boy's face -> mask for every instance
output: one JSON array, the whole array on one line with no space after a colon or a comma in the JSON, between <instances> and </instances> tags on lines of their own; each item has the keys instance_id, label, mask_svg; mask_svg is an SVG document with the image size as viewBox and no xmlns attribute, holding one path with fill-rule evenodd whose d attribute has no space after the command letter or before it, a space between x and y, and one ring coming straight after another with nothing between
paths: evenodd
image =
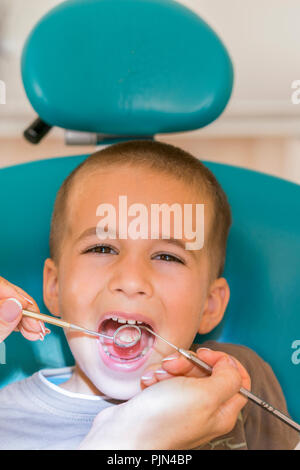
<instances>
[{"instance_id":1,"label":"boy's face","mask_svg":"<svg viewBox=\"0 0 300 470\"><path fill-rule=\"evenodd\" d=\"M50 259L46 260L44 271L44 297L46 305L53 314L60 315L69 322L97 331L113 332L116 327L123 325L113 320L102 323L109 318L130 319L148 323L158 334L179 347L189 349L197 332L205 332L213 328L220 320L225 310L229 294L219 289L211 291L209 257L205 248L210 225L211 206L209 200L204 200L185 184L173 177L146 169L125 166L107 168L81 176L74 186L69 197L66 235L62 244L58 267ZM151 214L151 204L181 204L183 213L183 204L205 203L205 229L204 248L200 250L189 250L163 239L151 239L150 222L148 239L112 239L102 240L98 238L95 229L100 219L96 212L99 204L108 203L116 208L116 229L118 234L119 224L119 195L126 195L128 208L133 203L142 203ZM129 360L106 340L107 352L98 338L67 329L66 335L77 365L85 376L100 393L119 399L129 399L140 391L140 379L144 370L175 350L150 334L143 333L139 358ZM171 238L175 234L171 224ZM188 241L183 233L182 241ZM128 217L128 224L134 217ZM113 353L113 357L109 357L108 352ZM107 246L99 249L99 245Z\"/></svg>"}]
</instances>

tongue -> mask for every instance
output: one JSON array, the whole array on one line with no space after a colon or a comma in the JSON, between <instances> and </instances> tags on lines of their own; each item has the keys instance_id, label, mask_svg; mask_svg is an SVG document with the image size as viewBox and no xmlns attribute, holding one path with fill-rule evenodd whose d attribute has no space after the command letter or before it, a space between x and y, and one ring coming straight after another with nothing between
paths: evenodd
<instances>
[{"instance_id":1,"label":"tongue","mask_svg":"<svg viewBox=\"0 0 300 470\"><path fill-rule=\"evenodd\" d=\"M121 347L116 344L110 340L104 339L104 343L108 348L108 352L114 356L124 359L132 359L140 355L145 347L148 346L149 340L153 336L142 328L141 330L141 337L140 341L136 344L132 346L126 347ZM128 328L124 328L117 336L118 342L125 345L134 341L138 332L135 328L131 328L128 324ZM116 330L120 327L120 323L119 323L111 319L104 322L101 327L101 332L108 335L113 336Z\"/></svg>"}]
</instances>

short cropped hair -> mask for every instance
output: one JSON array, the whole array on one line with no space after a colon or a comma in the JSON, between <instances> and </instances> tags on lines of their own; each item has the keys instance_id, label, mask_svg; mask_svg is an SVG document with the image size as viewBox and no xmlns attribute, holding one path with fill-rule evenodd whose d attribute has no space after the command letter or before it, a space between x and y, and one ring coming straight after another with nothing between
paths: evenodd
<instances>
[{"instance_id":1,"label":"short cropped hair","mask_svg":"<svg viewBox=\"0 0 300 470\"><path fill-rule=\"evenodd\" d=\"M212 277L216 278L222 275L225 263L227 239L232 220L230 207L225 193L212 172L197 158L178 147L162 142L147 140L134 140L111 145L91 155L70 173L58 191L52 216L50 235L50 256L57 264L60 256L60 250L66 230L67 220L67 203L71 189L79 178L85 174L113 166L129 166L142 167L171 176L185 183L190 188L194 188L201 195L207 195L212 203L212 218L209 237L207 244L212 264Z\"/></svg>"}]
</instances>

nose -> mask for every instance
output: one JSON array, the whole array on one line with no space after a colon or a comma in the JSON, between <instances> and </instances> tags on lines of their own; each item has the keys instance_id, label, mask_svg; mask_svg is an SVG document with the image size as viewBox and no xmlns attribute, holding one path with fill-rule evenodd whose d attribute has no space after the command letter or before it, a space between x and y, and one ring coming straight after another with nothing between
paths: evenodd
<instances>
[{"instance_id":1,"label":"nose","mask_svg":"<svg viewBox=\"0 0 300 470\"><path fill-rule=\"evenodd\" d=\"M122 293L128 297L140 296L141 295L151 297L153 290L152 283L151 283L149 270L141 260L125 258L114 266L114 270L108 284L109 290L113 293L117 292Z\"/></svg>"}]
</instances>

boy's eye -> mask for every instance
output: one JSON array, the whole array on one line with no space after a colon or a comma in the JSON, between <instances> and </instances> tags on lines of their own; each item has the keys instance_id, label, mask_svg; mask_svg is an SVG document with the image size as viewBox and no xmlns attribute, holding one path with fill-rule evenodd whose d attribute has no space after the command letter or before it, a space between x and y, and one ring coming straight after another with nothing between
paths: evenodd
<instances>
[{"instance_id":1,"label":"boy's eye","mask_svg":"<svg viewBox=\"0 0 300 470\"><path fill-rule=\"evenodd\" d=\"M162 253L155 256L158 256L167 258L169 258L164 260L166 261L176 262L184 264L182 260L174 256L167 253Z\"/></svg>"},{"instance_id":2,"label":"boy's eye","mask_svg":"<svg viewBox=\"0 0 300 470\"><path fill-rule=\"evenodd\" d=\"M83 253L92 253L107 254L111 253L112 250L116 253L115 249L109 245L96 245L84 251ZM158 257L164 257L163 261L173 262L177 262L183 264L185 263L180 259L174 256L167 253L162 253L155 256Z\"/></svg>"},{"instance_id":3,"label":"boy's eye","mask_svg":"<svg viewBox=\"0 0 300 470\"><path fill-rule=\"evenodd\" d=\"M112 251L110 250L115 251L111 246L107 245L96 245L84 251L84 253L94 253L107 254L111 252Z\"/></svg>"}]
</instances>

